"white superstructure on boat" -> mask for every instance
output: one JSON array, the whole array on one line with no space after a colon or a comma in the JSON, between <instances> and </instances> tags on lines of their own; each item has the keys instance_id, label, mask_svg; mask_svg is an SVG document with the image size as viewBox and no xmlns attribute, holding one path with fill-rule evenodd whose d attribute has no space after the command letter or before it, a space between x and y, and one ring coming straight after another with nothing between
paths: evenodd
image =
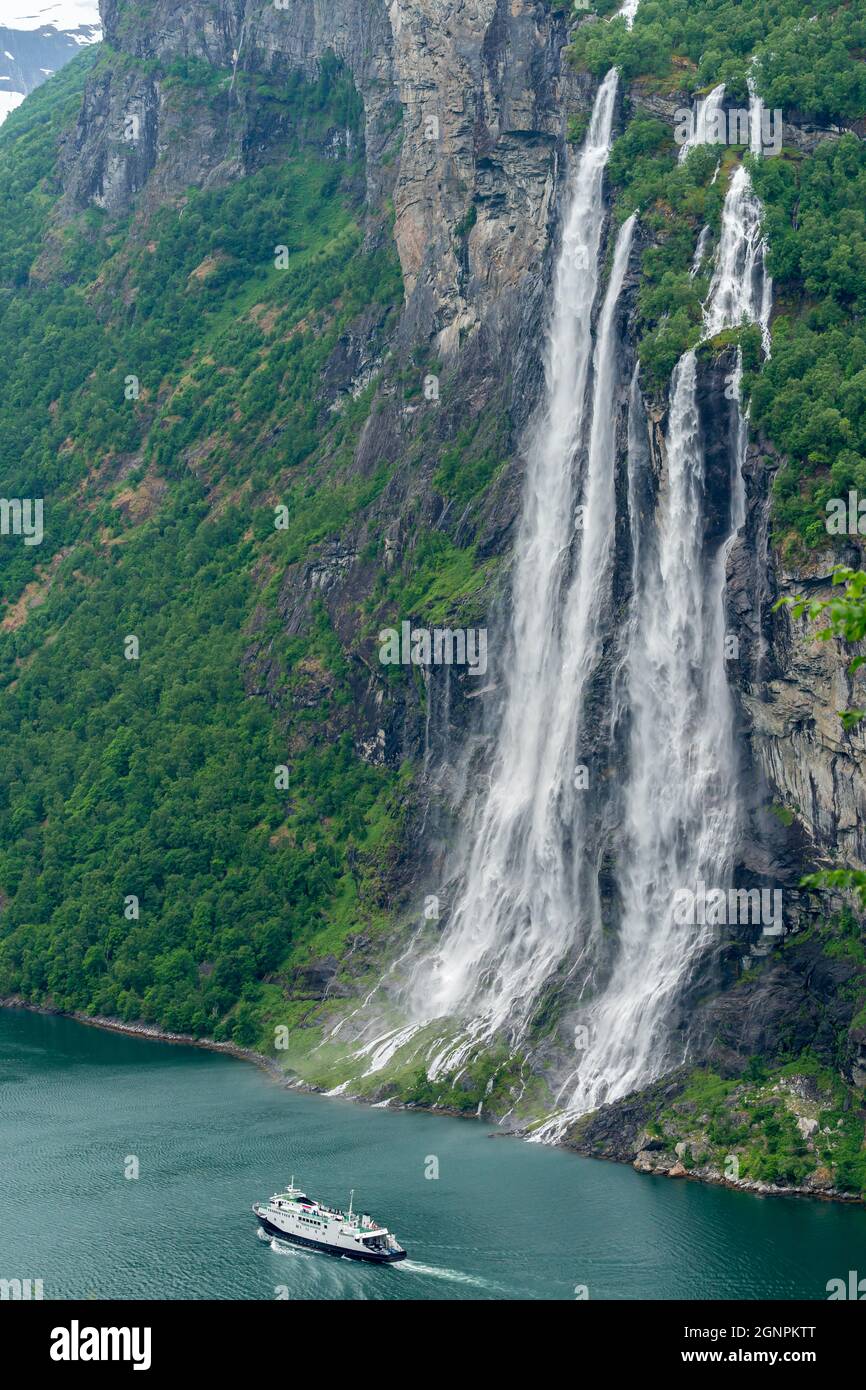
<instances>
[{"instance_id":1,"label":"white superstructure on boat","mask_svg":"<svg viewBox=\"0 0 866 1390\"><path fill-rule=\"evenodd\" d=\"M293 1177L286 1191L274 1194L268 1203L254 1203L252 1209L265 1230L278 1237L306 1247L349 1258L379 1263L390 1263L405 1259L406 1252L393 1235L367 1215L353 1212L351 1197L348 1212L323 1205L294 1186Z\"/></svg>"}]
</instances>

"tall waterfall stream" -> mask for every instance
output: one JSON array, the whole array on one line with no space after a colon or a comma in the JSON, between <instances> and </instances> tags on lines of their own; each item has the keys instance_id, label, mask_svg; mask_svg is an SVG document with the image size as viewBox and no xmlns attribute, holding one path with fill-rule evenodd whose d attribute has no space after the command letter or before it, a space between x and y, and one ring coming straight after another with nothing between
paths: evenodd
<instances>
[{"instance_id":1,"label":"tall waterfall stream","mask_svg":"<svg viewBox=\"0 0 866 1390\"><path fill-rule=\"evenodd\" d=\"M617 231L607 283L601 275L608 212L603 184L613 133L619 79L614 68L600 85L582 150L569 175L549 319L543 396L528 438L523 504L515 547L507 659L504 663L501 713L489 774L464 807L458 885L449 919L434 945L409 951L408 978L399 986L402 1026L372 1027L358 1053L369 1072L383 1069L402 1048L416 1048L430 1078L458 1075L478 1049L504 1037L517 1050L547 989L568 985L576 1043L571 1064L560 1075L554 1112L535 1133L541 1140L559 1139L575 1117L652 1081L679 1060L671 1023L685 988L711 942L708 928L679 926L672 911L675 892L703 883L724 889L731 881L740 820L737 747L725 652L726 554L745 516L741 461L748 431L739 404L741 366L728 381L737 419L724 527L707 539L707 467L698 406L698 354L687 350L672 372L663 469L646 507L647 426L635 372L630 391L622 376L621 304L637 222L633 215ZM760 207L744 165L730 179L704 314L704 338L746 322L760 324L767 347L771 285L765 273ZM614 613L615 533L623 521L631 538L632 572L627 614ZM600 824L613 815L617 830L612 899L617 905L613 944L605 911ZM626 729L614 790L594 785L599 734L613 746L615 726ZM627 489L617 492L617 422L614 400L628 397ZM721 86L699 103L692 144L704 140L710 113L725 97ZM696 271L710 236L705 228L696 257ZM599 682L607 722L599 731Z\"/></svg>"}]
</instances>

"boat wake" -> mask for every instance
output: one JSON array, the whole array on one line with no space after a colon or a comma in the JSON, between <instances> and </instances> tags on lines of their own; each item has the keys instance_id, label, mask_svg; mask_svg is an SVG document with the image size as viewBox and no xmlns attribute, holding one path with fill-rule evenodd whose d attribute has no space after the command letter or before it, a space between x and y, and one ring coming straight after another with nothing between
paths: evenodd
<instances>
[{"instance_id":1,"label":"boat wake","mask_svg":"<svg viewBox=\"0 0 866 1390\"><path fill-rule=\"evenodd\" d=\"M486 1279L456 1270L427 1265L407 1258L392 1267L411 1273L486 1290L495 1291L498 1287ZM309 1257L328 1253L311 1249L306 1249L270 1236L259 1228L256 1237L268 1243L271 1251L279 1256ZM346 1263L355 1266L358 1262L344 1257Z\"/></svg>"},{"instance_id":2,"label":"boat wake","mask_svg":"<svg viewBox=\"0 0 866 1390\"><path fill-rule=\"evenodd\" d=\"M490 1290L494 1290L498 1287L489 1281L477 1276L464 1273L460 1271L430 1266L408 1259L394 1267L406 1272L415 1273L456 1283Z\"/></svg>"},{"instance_id":3,"label":"boat wake","mask_svg":"<svg viewBox=\"0 0 866 1390\"><path fill-rule=\"evenodd\" d=\"M269 1237L266 1233L259 1237L268 1240L271 1251L276 1254L284 1256L296 1256L309 1257L329 1252L300 1247L290 1242L285 1242L276 1237Z\"/></svg>"}]
</instances>

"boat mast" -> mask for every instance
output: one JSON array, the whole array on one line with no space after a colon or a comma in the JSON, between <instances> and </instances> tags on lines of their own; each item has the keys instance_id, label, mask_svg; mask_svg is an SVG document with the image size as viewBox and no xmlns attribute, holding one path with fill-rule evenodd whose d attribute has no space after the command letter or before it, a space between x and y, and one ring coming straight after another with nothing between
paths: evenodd
<instances>
[{"instance_id":1,"label":"boat mast","mask_svg":"<svg viewBox=\"0 0 866 1390\"><path fill-rule=\"evenodd\" d=\"M352 1207L353 1203L354 1189L350 1190L350 1199L348 1215L347 1219L350 1223L352 1216Z\"/></svg>"}]
</instances>

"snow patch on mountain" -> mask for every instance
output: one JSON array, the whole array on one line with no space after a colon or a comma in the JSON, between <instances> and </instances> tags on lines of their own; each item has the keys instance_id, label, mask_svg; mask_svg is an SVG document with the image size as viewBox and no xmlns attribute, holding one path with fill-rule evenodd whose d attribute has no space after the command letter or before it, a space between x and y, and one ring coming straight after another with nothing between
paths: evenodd
<instances>
[{"instance_id":1,"label":"snow patch on mountain","mask_svg":"<svg viewBox=\"0 0 866 1390\"><path fill-rule=\"evenodd\" d=\"M41 0L0 0L0 123L38 86L72 59L85 46L100 41L102 34L97 0L55 0L54 4Z\"/></svg>"},{"instance_id":2,"label":"snow patch on mountain","mask_svg":"<svg viewBox=\"0 0 866 1390\"><path fill-rule=\"evenodd\" d=\"M0 125L5 119L7 115L19 105L25 99L23 94L0 87Z\"/></svg>"},{"instance_id":3,"label":"snow patch on mountain","mask_svg":"<svg viewBox=\"0 0 866 1390\"><path fill-rule=\"evenodd\" d=\"M63 32L75 31L85 26L99 30L101 24L98 5L94 0L60 0L56 3L45 4L40 0L32 0L28 5L27 0L0 0L0 26L23 32L38 30L49 26ZM100 36L99 32L95 37L82 38L80 42L95 42Z\"/></svg>"}]
</instances>

